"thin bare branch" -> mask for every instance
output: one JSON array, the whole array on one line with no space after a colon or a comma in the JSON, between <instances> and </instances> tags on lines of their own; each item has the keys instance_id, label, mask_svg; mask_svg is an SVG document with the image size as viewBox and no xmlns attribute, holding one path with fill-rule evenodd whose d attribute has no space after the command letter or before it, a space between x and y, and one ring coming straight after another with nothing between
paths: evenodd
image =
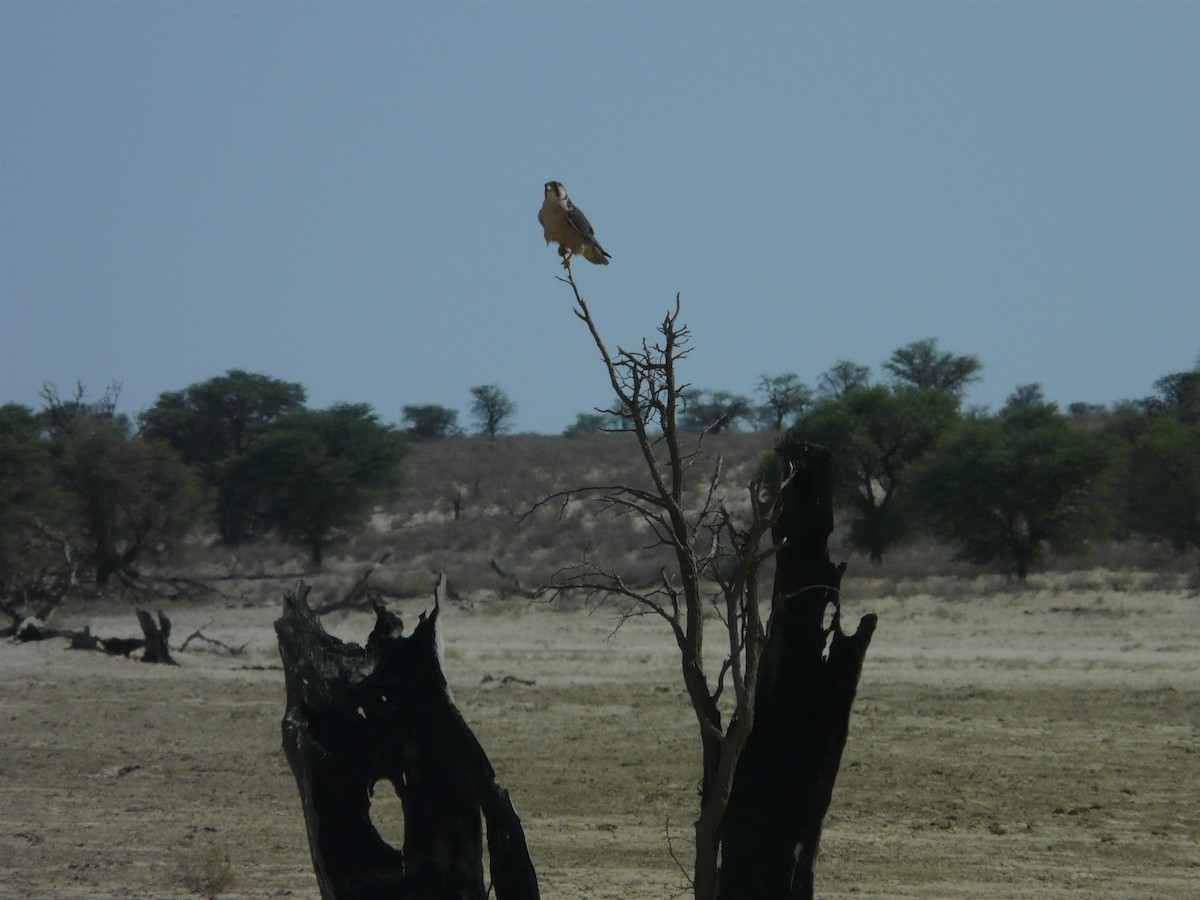
<instances>
[{"instance_id":1,"label":"thin bare branch","mask_svg":"<svg viewBox=\"0 0 1200 900\"><path fill-rule=\"evenodd\" d=\"M694 881L693 879L675 853L673 846L669 828L670 820L668 815L665 824L665 829L668 852L674 862L679 869L685 880L686 884L681 891L673 896L678 897L694 889Z\"/></svg>"},{"instance_id":2,"label":"thin bare branch","mask_svg":"<svg viewBox=\"0 0 1200 900\"><path fill-rule=\"evenodd\" d=\"M188 646L193 640L205 642L227 652L232 656L239 656L245 649L248 645L248 642L236 647L216 639L207 636L203 634L203 629L211 626L214 622L210 622L196 630L189 635L178 648L179 652L186 650Z\"/></svg>"}]
</instances>

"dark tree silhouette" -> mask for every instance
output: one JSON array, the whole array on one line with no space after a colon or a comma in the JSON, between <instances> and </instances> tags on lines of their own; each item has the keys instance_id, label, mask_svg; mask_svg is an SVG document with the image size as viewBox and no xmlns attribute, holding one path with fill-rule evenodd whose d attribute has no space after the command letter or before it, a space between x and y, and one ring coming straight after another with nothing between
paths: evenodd
<instances>
[{"instance_id":1,"label":"dark tree silhouette","mask_svg":"<svg viewBox=\"0 0 1200 900\"><path fill-rule=\"evenodd\" d=\"M937 338L930 338L912 342L895 350L882 366L898 383L910 385L921 390L944 391L960 397L966 387L980 379L982 364L978 358L972 355L959 355L937 350Z\"/></svg>"},{"instance_id":2,"label":"dark tree silhouette","mask_svg":"<svg viewBox=\"0 0 1200 900\"><path fill-rule=\"evenodd\" d=\"M798 375L794 373L785 373L775 376L762 375L759 379L757 391L764 399L758 410L759 420L767 427L777 432L782 432L785 420L801 413L812 403L813 393L812 389L801 382Z\"/></svg>"},{"instance_id":3,"label":"dark tree silhouette","mask_svg":"<svg viewBox=\"0 0 1200 900\"><path fill-rule=\"evenodd\" d=\"M870 384L870 368L847 360L840 360L831 367L819 377L817 392L821 398L836 398L841 397L854 389L866 387Z\"/></svg>"},{"instance_id":4,"label":"dark tree silhouette","mask_svg":"<svg viewBox=\"0 0 1200 900\"><path fill-rule=\"evenodd\" d=\"M935 450L919 463L913 475L914 494L926 520L938 535L956 548L959 558L982 564L994 564L1014 572L1022 580L1048 549L1067 554L1083 548L1089 539L1108 533L1113 517L1111 482L1118 456L1115 446L1104 435L1074 429L1054 405L1039 400L1040 392L1031 385L1017 391L997 417L964 421L941 438Z\"/></svg>"},{"instance_id":5,"label":"dark tree silhouette","mask_svg":"<svg viewBox=\"0 0 1200 900\"><path fill-rule=\"evenodd\" d=\"M401 463L409 450L397 431L381 423L367 404L338 404L325 411L306 410L283 417L247 452L231 462L228 482L248 496L264 526L307 549L313 566L320 567L325 550L338 533L361 524L372 505L398 486L402 473Z\"/></svg>"},{"instance_id":6,"label":"dark tree silhouette","mask_svg":"<svg viewBox=\"0 0 1200 900\"><path fill-rule=\"evenodd\" d=\"M458 434L460 430L457 423L458 411L435 404L419 404L417 405L405 405L402 409L402 419L406 426L405 433L411 440L432 440L446 438Z\"/></svg>"},{"instance_id":7,"label":"dark tree silhouette","mask_svg":"<svg viewBox=\"0 0 1200 900\"><path fill-rule=\"evenodd\" d=\"M480 385L470 389L473 399L471 412L480 434L494 440L498 434L505 432L509 427L509 421L516 411L516 405L497 383L489 385Z\"/></svg>"}]
</instances>

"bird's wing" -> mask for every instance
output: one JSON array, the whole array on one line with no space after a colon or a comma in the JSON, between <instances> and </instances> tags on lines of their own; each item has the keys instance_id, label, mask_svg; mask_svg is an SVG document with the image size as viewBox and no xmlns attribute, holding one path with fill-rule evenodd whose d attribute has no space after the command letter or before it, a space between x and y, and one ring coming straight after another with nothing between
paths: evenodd
<instances>
[{"instance_id":1,"label":"bird's wing","mask_svg":"<svg viewBox=\"0 0 1200 900\"><path fill-rule=\"evenodd\" d=\"M589 221L582 211L572 203L569 203L566 208L566 213L569 223L584 237L590 239L594 236L594 230Z\"/></svg>"}]
</instances>

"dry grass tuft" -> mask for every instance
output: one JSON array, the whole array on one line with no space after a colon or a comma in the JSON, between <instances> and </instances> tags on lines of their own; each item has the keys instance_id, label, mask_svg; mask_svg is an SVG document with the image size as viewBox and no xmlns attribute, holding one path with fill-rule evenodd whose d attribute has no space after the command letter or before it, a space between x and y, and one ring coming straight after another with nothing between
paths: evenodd
<instances>
[{"instance_id":1,"label":"dry grass tuft","mask_svg":"<svg viewBox=\"0 0 1200 900\"><path fill-rule=\"evenodd\" d=\"M215 844L209 844L181 849L175 859L175 873L178 883L190 892L211 900L233 887L235 883L230 857L227 849Z\"/></svg>"}]
</instances>

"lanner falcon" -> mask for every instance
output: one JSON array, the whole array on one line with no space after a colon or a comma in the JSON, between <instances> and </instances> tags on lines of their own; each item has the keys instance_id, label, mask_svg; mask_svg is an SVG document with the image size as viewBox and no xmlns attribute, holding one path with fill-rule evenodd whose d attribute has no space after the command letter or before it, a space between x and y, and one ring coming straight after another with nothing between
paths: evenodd
<instances>
[{"instance_id":1,"label":"lanner falcon","mask_svg":"<svg viewBox=\"0 0 1200 900\"><path fill-rule=\"evenodd\" d=\"M563 185L555 180L545 183L545 198L538 215L538 220L542 224L546 243L557 242L559 246L559 255L563 257L565 266L568 253L572 255L581 255L594 264L607 265L610 256L595 239L594 230L584 213L572 203Z\"/></svg>"}]
</instances>

